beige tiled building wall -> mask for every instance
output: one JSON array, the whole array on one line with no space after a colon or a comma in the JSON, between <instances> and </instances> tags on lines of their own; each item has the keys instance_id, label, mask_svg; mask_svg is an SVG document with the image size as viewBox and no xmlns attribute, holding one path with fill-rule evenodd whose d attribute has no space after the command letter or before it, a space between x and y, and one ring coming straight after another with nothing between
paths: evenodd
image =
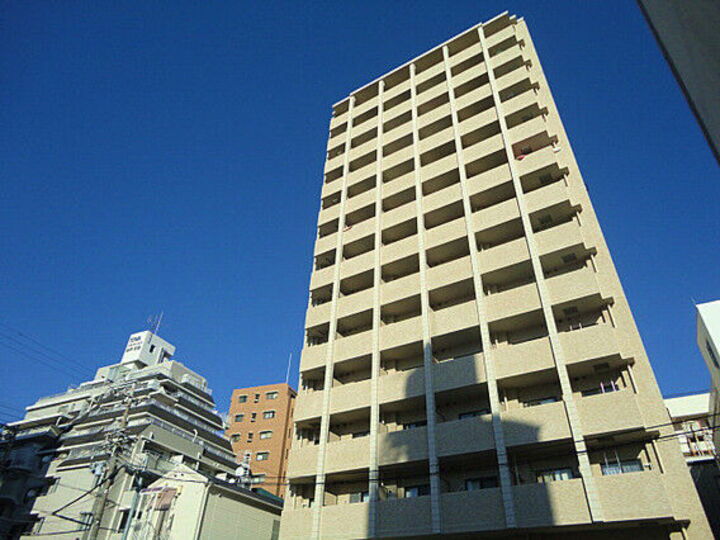
<instances>
[{"instance_id":1,"label":"beige tiled building wall","mask_svg":"<svg viewBox=\"0 0 720 540\"><path fill-rule=\"evenodd\" d=\"M235 389L232 394L228 420L229 427L226 433L230 441L238 463L241 463L247 454L255 485L281 497L285 496L285 481L292 430L296 393L288 384L280 383L239 389Z\"/></svg>"},{"instance_id":2,"label":"beige tiled building wall","mask_svg":"<svg viewBox=\"0 0 720 540\"><path fill-rule=\"evenodd\" d=\"M504 530L583 534L707 538L709 531L660 394L524 20L505 14L468 30L354 92L333 107L302 358L294 437L288 469L288 489L281 529L282 538L354 538L466 533Z\"/></svg>"}]
</instances>

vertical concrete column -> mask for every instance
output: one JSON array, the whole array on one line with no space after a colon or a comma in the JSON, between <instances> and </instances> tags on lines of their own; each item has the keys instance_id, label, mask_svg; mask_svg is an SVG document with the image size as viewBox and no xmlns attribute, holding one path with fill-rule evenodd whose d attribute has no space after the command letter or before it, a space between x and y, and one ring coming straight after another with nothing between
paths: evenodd
<instances>
[{"instance_id":1,"label":"vertical concrete column","mask_svg":"<svg viewBox=\"0 0 720 540\"><path fill-rule=\"evenodd\" d=\"M370 537L375 537L377 533L377 504L379 497L378 433L379 423L379 404L378 391L380 368L380 348L379 337L381 321L380 314L381 261L382 199L382 155L383 121L383 96L385 83L381 80L378 84L378 120L376 152L377 152L375 198L375 212L373 282L373 318L371 372L370 399L370 451L369 474L369 514L368 533Z\"/></svg>"},{"instance_id":2,"label":"vertical concrete column","mask_svg":"<svg viewBox=\"0 0 720 540\"><path fill-rule=\"evenodd\" d=\"M483 357L492 416L492 423L498 466L499 477L504 506L506 526L510 528L516 527L515 509L512 493L512 482L500 414L501 408L490 336L486 313L482 275L473 227L472 210L467 183L467 178L455 98L453 89L448 47L443 45L443 58L452 119L452 124L454 135L466 229L470 248L470 256L476 300L475 302L483 347Z\"/></svg>"},{"instance_id":3,"label":"vertical concrete column","mask_svg":"<svg viewBox=\"0 0 720 540\"><path fill-rule=\"evenodd\" d=\"M325 474L324 469L329 429L330 402L333 377L334 346L337 329L337 305L339 294L340 271L342 260L342 243L345 224L345 212L347 197L347 185L349 174L349 165L350 145L355 97L351 95L348 110L348 118L346 131L340 206L338 235L336 245L336 255L333 276L333 282L327 345L326 352L320 436L316 469L315 499L314 500L312 526L311 532L312 538L319 538L320 534L321 518L325 489Z\"/></svg>"},{"instance_id":4,"label":"vertical concrete column","mask_svg":"<svg viewBox=\"0 0 720 540\"><path fill-rule=\"evenodd\" d=\"M415 82L416 65L412 62L409 67L410 71L411 104L412 120L414 176L415 182L415 197L418 244L419 266L419 276L421 296L421 310L423 341L423 356L426 412L427 416L427 435L430 487L431 491L431 508L432 528L433 534L441 531L439 470L437 454L435 433L436 429L436 411L433 381L433 364L431 336L429 294L427 283L427 264L425 246L425 234L422 192L421 163L419 153L419 137L417 103L417 92Z\"/></svg>"},{"instance_id":5,"label":"vertical concrete column","mask_svg":"<svg viewBox=\"0 0 720 540\"><path fill-rule=\"evenodd\" d=\"M589 508L593 521L604 521L601 504L592 474L585 442L576 406L572 394L572 389L565 362L565 358L559 338L546 283L539 256L539 252L530 221L529 214L517 168L506 121L483 30L481 26L478 32L484 53L489 82L492 92L507 158L516 195L517 202L534 273L546 325L548 330L551 346L572 436Z\"/></svg>"}]
</instances>

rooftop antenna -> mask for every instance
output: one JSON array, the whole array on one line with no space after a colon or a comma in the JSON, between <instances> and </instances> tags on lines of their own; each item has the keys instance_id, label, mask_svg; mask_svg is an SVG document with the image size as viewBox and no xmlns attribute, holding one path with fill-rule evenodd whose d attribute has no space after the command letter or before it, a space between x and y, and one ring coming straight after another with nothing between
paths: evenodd
<instances>
[{"instance_id":1,"label":"rooftop antenna","mask_svg":"<svg viewBox=\"0 0 720 540\"><path fill-rule=\"evenodd\" d=\"M292 351L289 356L288 364L287 369L286 375L285 384L288 384L289 380L290 371L292 358Z\"/></svg>"},{"instance_id":2,"label":"rooftop antenna","mask_svg":"<svg viewBox=\"0 0 720 540\"><path fill-rule=\"evenodd\" d=\"M154 316L148 317L147 321L150 326L149 329L151 333L157 335L163 319L164 311L161 311L158 316Z\"/></svg>"}]
</instances>

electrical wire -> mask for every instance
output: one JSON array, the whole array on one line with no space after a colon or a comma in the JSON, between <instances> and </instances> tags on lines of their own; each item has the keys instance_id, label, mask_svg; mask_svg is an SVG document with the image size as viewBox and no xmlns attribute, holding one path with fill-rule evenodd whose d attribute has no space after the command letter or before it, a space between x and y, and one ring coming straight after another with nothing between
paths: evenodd
<instances>
[{"instance_id":1,"label":"electrical wire","mask_svg":"<svg viewBox=\"0 0 720 540\"><path fill-rule=\"evenodd\" d=\"M72 358L46 345L37 339L1 321L0 322L0 326L4 327L9 331L23 338L32 342L43 349L53 354L71 364L73 364L83 370L92 373L94 373L92 369Z\"/></svg>"}]
</instances>

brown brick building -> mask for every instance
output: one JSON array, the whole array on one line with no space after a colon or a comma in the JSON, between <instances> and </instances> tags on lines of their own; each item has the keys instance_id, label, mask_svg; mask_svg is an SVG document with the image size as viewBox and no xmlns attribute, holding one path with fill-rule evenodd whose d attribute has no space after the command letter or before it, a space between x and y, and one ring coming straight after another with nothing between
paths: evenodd
<instances>
[{"instance_id":1,"label":"brown brick building","mask_svg":"<svg viewBox=\"0 0 720 540\"><path fill-rule=\"evenodd\" d=\"M283 383L237 389L232 394L228 422L229 426L227 433L238 462L242 462L247 453L250 457L249 461L253 475L257 478L257 485L279 496L284 497L284 480L292 432L293 416L296 391L287 384Z\"/></svg>"}]
</instances>

